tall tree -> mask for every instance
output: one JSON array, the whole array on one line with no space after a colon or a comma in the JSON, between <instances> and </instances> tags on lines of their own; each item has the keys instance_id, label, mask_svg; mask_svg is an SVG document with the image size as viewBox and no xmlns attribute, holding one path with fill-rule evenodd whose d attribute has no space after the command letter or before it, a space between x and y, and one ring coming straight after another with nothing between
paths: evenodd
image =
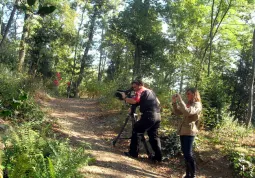
<instances>
[{"instance_id":1,"label":"tall tree","mask_svg":"<svg viewBox=\"0 0 255 178\"><path fill-rule=\"evenodd\" d=\"M3 21L4 17L4 10L6 6L6 2L5 1L1 1L0 5L1 3L0 17L0 35L3 36L4 34L3 35L4 31L4 25Z\"/></svg>"},{"instance_id":2,"label":"tall tree","mask_svg":"<svg viewBox=\"0 0 255 178\"><path fill-rule=\"evenodd\" d=\"M20 71L21 72L23 67L26 53L26 40L28 37L29 32L28 31L28 23L27 19L31 16L27 13L25 13L24 19L24 23L22 32L22 36L20 42L19 53L19 57L18 62L19 60L18 71Z\"/></svg>"},{"instance_id":3,"label":"tall tree","mask_svg":"<svg viewBox=\"0 0 255 178\"><path fill-rule=\"evenodd\" d=\"M26 6L26 3L23 3L20 8L24 11L25 15L24 16L24 23L21 40L20 43L19 56L19 60L18 58L19 64L18 69L21 73L23 66L24 62L26 53L26 41L29 35L29 19L32 18L34 13L39 15L43 17L44 16L49 14L53 12L56 8L55 6L50 6L47 4L44 6L43 2L39 1L39 5L36 9L34 6L35 5L37 0L29 0L31 1L27 1L28 6Z\"/></svg>"},{"instance_id":4,"label":"tall tree","mask_svg":"<svg viewBox=\"0 0 255 178\"><path fill-rule=\"evenodd\" d=\"M129 41L133 46L132 53L133 51L133 78L140 78L150 74L151 67L151 62L154 61L153 57L156 51L157 45L159 41L162 41L162 36L161 32L162 26L161 22L158 18L157 6L158 8L159 4L154 0L134 0L128 2L128 5L124 11L120 13L117 18L113 19L112 30L117 32L121 37Z\"/></svg>"},{"instance_id":5,"label":"tall tree","mask_svg":"<svg viewBox=\"0 0 255 178\"><path fill-rule=\"evenodd\" d=\"M98 81L100 82L102 80L102 76L103 66L104 60L103 62L104 57L103 42L102 42L100 46L100 56L99 60L98 73ZM102 27L101 36L101 41L103 41L104 37L104 26L102 25L101 29Z\"/></svg>"},{"instance_id":6,"label":"tall tree","mask_svg":"<svg viewBox=\"0 0 255 178\"><path fill-rule=\"evenodd\" d=\"M0 48L2 47L4 42L6 38L10 28L15 14L17 9L17 7L19 0L15 0L12 11L7 24L4 31L3 36L0 42Z\"/></svg>"},{"instance_id":7,"label":"tall tree","mask_svg":"<svg viewBox=\"0 0 255 178\"><path fill-rule=\"evenodd\" d=\"M103 4L103 1L99 1L101 2L95 2L94 6L93 7L93 12L91 16L90 17L90 23L88 36L88 40L87 40L83 55L81 59L81 64L80 69L79 76L76 82L75 83L75 94L77 97L78 92L78 88L80 85L82 81L84 76L84 72L87 60L88 60L88 53L91 48L92 42L93 42L93 38L95 30L95 23L100 12L100 10Z\"/></svg>"},{"instance_id":8,"label":"tall tree","mask_svg":"<svg viewBox=\"0 0 255 178\"><path fill-rule=\"evenodd\" d=\"M248 110L248 114L246 124L247 128L248 127L250 126L253 115L253 111L254 107L253 103L254 99L253 97L254 93L254 89L255 73L255 31L254 29L253 36L253 46L252 51L253 55L251 56L253 56L252 71L252 75L250 83L249 99Z\"/></svg>"},{"instance_id":9,"label":"tall tree","mask_svg":"<svg viewBox=\"0 0 255 178\"><path fill-rule=\"evenodd\" d=\"M78 29L76 38L75 43L74 55L73 62L71 77L70 82L70 87L74 87L75 89L76 90L78 89L73 86L77 85L76 84L74 85L73 83L75 75L75 71L77 64L77 59L80 42L81 34L80 34L83 27L84 19L85 18L86 6L88 2L88 0L87 0L84 5L82 9L82 13L80 23ZM71 92L70 94L71 90L68 90L68 94L67 95L69 99ZM77 95L77 93L74 93L74 95Z\"/></svg>"},{"instance_id":10,"label":"tall tree","mask_svg":"<svg viewBox=\"0 0 255 178\"><path fill-rule=\"evenodd\" d=\"M222 22L226 16L228 12L232 5L232 0L228 1L226 6L225 4L224 5L223 0L220 0L219 5L217 8L216 16L215 14L214 16L214 12L215 0L213 0L212 4L211 17L211 25L209 39L209 43L205 49L204 56L203 54L202 62L203 62L205 55L207 51L208 47L210 48L208 60L208 77L210 74L211 59L212 51L212 45L214 37L215 37ZM223 15L220 18L220 20L218 20L218 17L221 11L221 9L223 9L222 12ZM225 6L227 7L225 9L224 6ZM215 30L214 32L214 28L216 28ZM215 18L213 17L215 16ZM220 23L217 23L218 22Z\"/></svg>"}]
</instances>

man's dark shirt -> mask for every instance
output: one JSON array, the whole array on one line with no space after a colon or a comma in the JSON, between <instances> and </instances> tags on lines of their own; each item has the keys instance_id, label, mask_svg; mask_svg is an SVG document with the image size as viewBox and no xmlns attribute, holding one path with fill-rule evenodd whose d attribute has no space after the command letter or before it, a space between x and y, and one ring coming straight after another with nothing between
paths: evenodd
<instances>
[{"instance_id":1,"label":"man's dark shirt","mask_svg":"<svg viewBox=\"0 0 255 178\"><path fill-rule=\"evenodd\" d=\"M146 88L141 88L137 93L134 99L137 101L140 106L140 111L141 113L150 112L155 112L159 113L160 111L159 103L157 102L157 98L154 92L153 91Z\"/></svg>"}]
</instances>

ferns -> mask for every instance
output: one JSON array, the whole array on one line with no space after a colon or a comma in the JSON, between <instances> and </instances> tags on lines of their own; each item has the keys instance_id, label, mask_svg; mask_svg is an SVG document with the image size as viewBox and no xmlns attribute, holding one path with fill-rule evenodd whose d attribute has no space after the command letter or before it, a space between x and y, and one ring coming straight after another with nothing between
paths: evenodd
<instances>
[{"instance_id":1,"label":"ferns","mask_svg":"<svg viewBox=\"0 0 255 178\"><path fill-rule=\"evenodd\" d=\"M33 88L39 88L38 83L29 80L29 78L21 75L12 73L4 67L0 72L0 116L8 120L14 126L9 128L6 133L1 137L5 148L1 156L3 159L1 163L6 177L13 178L63 178L78 177L79 173L77 170L81 164L85 165L92 160L89 156L85 154L83 148L75 149L71 148L68 141L59 141L51 135L51 124L48 124L43 113L38 105L33 100L33 98L28 95L28 91L33 91ZM32 86L33 82L36 86Z\"/></svg>"},{"instance_id":2,"label":"ferns","mask_svg":"<svg viewBox=\"0 0 255 178\"><path fill-rule=\"evenodd\" d=\"M85 154L83 148L73 149L68 145L68 141L62 142L51 139L42 138L38 132L34 131L28 127L19 127L18 130L14 130L18 128L11 128L7 136L3 139L5 147L3 164L8 173L9 178L14 178L18 177L23 178L27 177L40 178L54 178L77 177L78 175L77 170L81 164L87 164L92 159L87 155Z\"/></svg>"}]
</instances>

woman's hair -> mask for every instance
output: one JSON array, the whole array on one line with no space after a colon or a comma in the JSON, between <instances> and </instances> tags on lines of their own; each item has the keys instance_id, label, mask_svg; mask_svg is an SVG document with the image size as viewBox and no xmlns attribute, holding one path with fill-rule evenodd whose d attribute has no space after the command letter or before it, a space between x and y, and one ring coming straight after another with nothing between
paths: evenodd
<instances>
[{"instance_id":1,"label":"woman's hair","mask_svg":"<svg viewBox=\"0 0 255 178\"><path fill-rule=\"evenodd\" d=\"M186 91L186 93L190 91L191 92L194 94L193 102L201 102L202 104L200 94L198 90L195 88L188 88Z\"/></svg>"}]
</instances>

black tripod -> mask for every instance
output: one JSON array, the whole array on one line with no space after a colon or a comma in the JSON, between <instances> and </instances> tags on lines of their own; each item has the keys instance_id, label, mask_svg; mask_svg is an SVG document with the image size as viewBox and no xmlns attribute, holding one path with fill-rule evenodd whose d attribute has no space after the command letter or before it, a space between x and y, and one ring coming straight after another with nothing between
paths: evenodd
<instances>
[{"instance_id":1,"label":"black tripod","mask_svg":"<svg viewBox=\"0 0 255 178\"><path fill-rule=\"evenodd\" d=\"M121 137L122 134L129 120L131 121L132 126L132 130L133 130L135 122L137 122L138 118L137 114L136 114L132 112L130 112L133 114L128 114L128 116L127 116L123 126L122 127L119 133L115 138L112 143L113 143L113 146L115 146L115 145L119 139L131 139L131 137ZM146 142L146 140L144 136L145 135L143 135L141 140L144 145L144 147L149 158L153 157L152 156L152 155L149 150L148 146ZM132 111L132 109L130 110Z\"/></svg>"}]
</instances>

